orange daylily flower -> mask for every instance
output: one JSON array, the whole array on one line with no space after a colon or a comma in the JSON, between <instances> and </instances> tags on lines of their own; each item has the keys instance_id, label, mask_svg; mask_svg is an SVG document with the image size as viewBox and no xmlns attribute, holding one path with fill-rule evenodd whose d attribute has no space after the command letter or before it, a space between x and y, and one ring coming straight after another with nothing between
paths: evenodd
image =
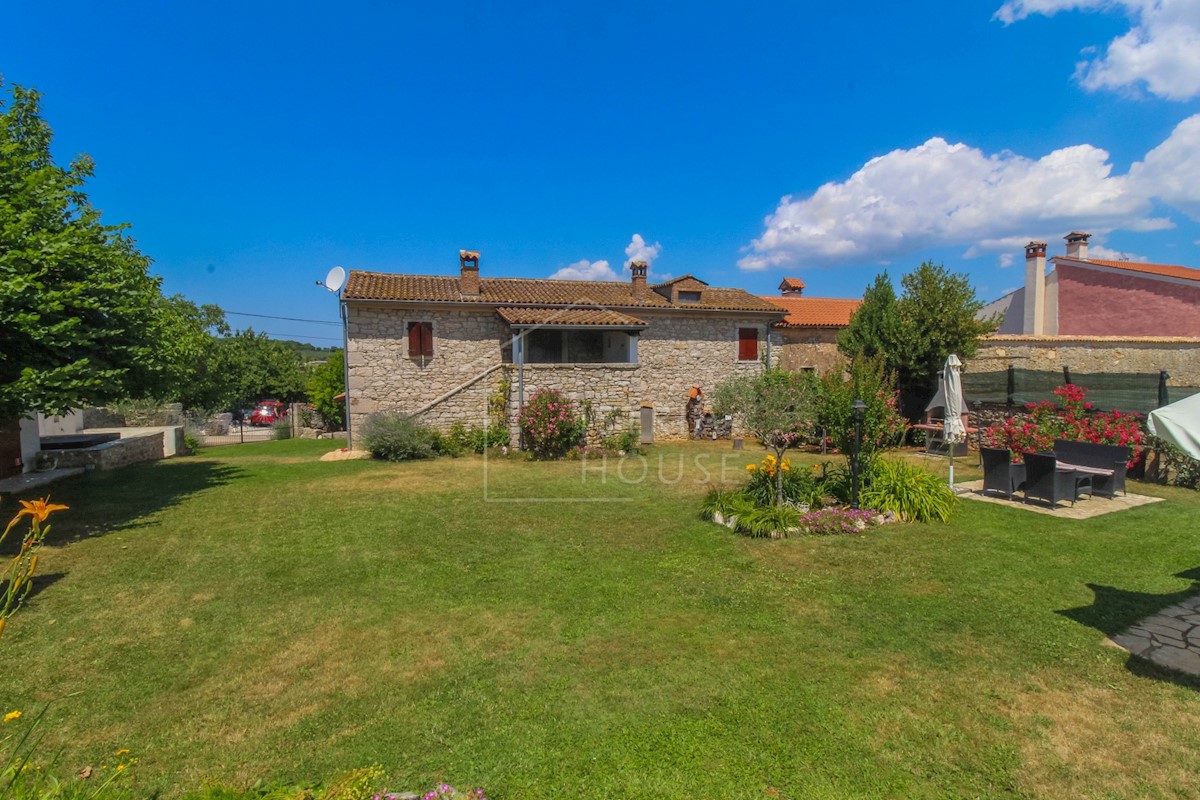
<instances>
[{"instance_id":1,"label":"orange daylily flower","mask_svg":"<svg viewBox=\"0 0 1200 800\"><path fill-rule=\"evenodd\" d=\"M69 509L68 506L61 504L52 504L48 503L49 497L32 501L19 501L23 508L17 513L16 518L18 519L23 516L29 516L38 522L43 522L48 518L50 514L56 511Z\"/></svg>"}]
</instances>

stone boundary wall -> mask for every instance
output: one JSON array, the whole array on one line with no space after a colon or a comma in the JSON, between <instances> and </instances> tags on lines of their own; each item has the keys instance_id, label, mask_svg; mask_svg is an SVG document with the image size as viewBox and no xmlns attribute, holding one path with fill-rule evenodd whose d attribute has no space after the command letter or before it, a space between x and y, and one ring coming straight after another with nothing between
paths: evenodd
<instances>
[{"instance_id":1,"label":"stone boundary wall","mask_svg":"<svg viewBox=\"0 0 1200 800\"><path fill-rule=\"evenodd\" d=\"M130 464L161 459L164 457L164 433L151 433L121 439L82 449L52 451L48 454L56 461L57 469L79 468L107 470L116 469Z\"/></svg>"},{"instance_id":2,"label":"stone boundary wall","mask_svg":"<svg viewBox=\"0 0 1200 800\"><path fill-rule=\"evenodd\" d=\"M1155 373L1164 369L1170 374L1170 386L1200 387L1200 339L1176 337L1121 338L1113 337L1039 337L1012 335L997 335L984 340L976 356L965 365L966 370L977 372L996 372L1006 370L1009 365L1024 369L1061 372L1064 365L1078 373Z\"/></svg>"}]
</instances>

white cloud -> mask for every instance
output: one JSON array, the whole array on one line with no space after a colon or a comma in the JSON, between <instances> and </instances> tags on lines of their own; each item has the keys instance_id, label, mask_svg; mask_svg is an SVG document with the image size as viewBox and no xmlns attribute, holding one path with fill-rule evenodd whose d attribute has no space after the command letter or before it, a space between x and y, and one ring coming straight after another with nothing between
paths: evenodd
<instances>
[{"instance_id":1,"label":"white cloud","mask_svg":"<svg viewBox=\"0 0 1200 800\"><path fill-rule=\"evenodd\" d=\"M558 270L549 277L553 279L599 281L619 281L623 279L614 271L607 260L590 261L585 258Z\"/></svg>"},{"instance_id":2,"label":"white cloud","mask_svg":"<svg viewBox=\"0 0 1200 800\"><path fill-rule=\"evenodd\" d=\"M999 255L998 264L999 269L1006 269L1012 266L1014 262L1014 255L1011 253L1004 253Z\"/></svg>"},{"instance_id":3,"label":"white cloud","mask_svg":"<svg viewBox=\"0 0 1200 800\"><path fill-rule=\"evenodd\" d=\"M649 246L640 234L635 233L626 247L625 252L627 259L623 264L627 269L633 261L645 261L649 266L659 255L662 248L661 244L657 242Z\"/></svg>"},{"instance_id":4,"label":"white cloud","mask_svg":"<svg viewBox=\"0 0 1200 800\"><path fill-rule=\"evenodd\" d=\"M1078 63L1075 77L1089 90L1145 87L1152 94L1172 100L1187 100L1200 95L1200 4L1193 0L1007 0L995 14L996 19L1009 24L1036 14L1051 16L1061 11L1118 9L1129 18L1132 29L1111 41L1102 55L1094 55L1098 48L1087 48L1083 53L1093 57Z\"/></svg>"},{"instance_id":5,"label":"white cloud","mask_svg":"<svg viewBox=\"0 0 1200 800\"><path fill-rule=\"evenodd\" d=\"M1137 254L1116 250L1100 245L1089 245L1088 252L1088 257L1104 260L1128 261L1137 262L1149 262L1148 258Z\"/></svg>"},{"instance_id":6,"label":"white cloud","mask_svg":"<svg viewBox=\"0 0 1200 800\"><path fill-rule=\"evenodd\" d=\"M1194 220L1200 221L1200 113L1180 122L1167 139L1148 153L1143 162L1131 165L1130 178L1135 184L1135 190L1159 200L1184 212Z\"/></svg>"},{"instance_id":7,"label":"white cloud","mask_svg":"<svg viewBox=\"0 0 1200 800\"><path fill-rule=\"evenodd\" d=\"M765 219L765 232L746 247L738 266L749 271L772 267L881 262L931 247L968 246L967 257L1021 249L1030 234L1044 236L1082 226L1095 234L1116 230L1154 230L1173 226L1169 219L1151 216L1154 197L1194 215L1200 214L1200 178L1200 152L1193 142L1200 134L1199 114L1181 123L1167 140L1125 175L1114 175L1108 152L1088 144L1065 147L1034 160L1008 151L990 154L962 143L951 144L937 137L909 150L897 150L868 162L844 182L824 184L807 198L783 197L775 211Z\"/></svg>"}]
</instances>

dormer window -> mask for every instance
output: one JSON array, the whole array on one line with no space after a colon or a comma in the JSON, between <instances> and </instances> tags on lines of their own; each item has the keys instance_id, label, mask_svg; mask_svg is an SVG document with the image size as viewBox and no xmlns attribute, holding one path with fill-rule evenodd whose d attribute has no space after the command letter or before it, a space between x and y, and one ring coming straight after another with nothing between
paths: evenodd
<instances>
[{"instance_id":1,"label":"dormer window","mask_svg":"<svg viewBox=\"0 0 1200 800\"><path fill-rule=\"evenodd\" d=\"M698 304L701 300L701 291L679 291L677 295L677 302L684 304Z\"/></svg>"}]
</instances>

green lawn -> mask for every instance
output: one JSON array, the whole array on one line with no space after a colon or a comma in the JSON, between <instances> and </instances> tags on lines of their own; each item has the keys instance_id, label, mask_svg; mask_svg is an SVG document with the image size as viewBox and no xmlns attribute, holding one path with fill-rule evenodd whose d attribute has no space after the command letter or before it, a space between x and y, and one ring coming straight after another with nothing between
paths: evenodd
<instances>
[{"instance_id":1,"label":"green lawn","mask_svg":"<svg viewBox=\"0 0 1200 800\"><path fill-rule=\"evenodd\" d=\"M962 500L949 526L895 525L847 538L747 540L695 517L706 473L715 481L723 455L731 477L759 453L730 454L727 444L655 448L643 483L639 461L582 473L580 463L488 462L488 500L483 493L484 461L479 457L404 464L317 461L330 444L293 441L233 447L63 483L51 495L72 508L56 516L37 596L11 621L0 645L0 710L34 710L51 698L45 745L64 777L129 747L140 760L129 777L138 792L176 795L212 780L232 784L318 782L346 768L381 764L390 789L425 789L438 780L483 786L491 798L1194 797L1200 772L1200 683L1135 661L1102 641L1110 633L1194 590L1189 571L1200 567L1197 493L1133 483L1131 490L1169 500L1082 522Z\"/></svg>"}]
</instances>

